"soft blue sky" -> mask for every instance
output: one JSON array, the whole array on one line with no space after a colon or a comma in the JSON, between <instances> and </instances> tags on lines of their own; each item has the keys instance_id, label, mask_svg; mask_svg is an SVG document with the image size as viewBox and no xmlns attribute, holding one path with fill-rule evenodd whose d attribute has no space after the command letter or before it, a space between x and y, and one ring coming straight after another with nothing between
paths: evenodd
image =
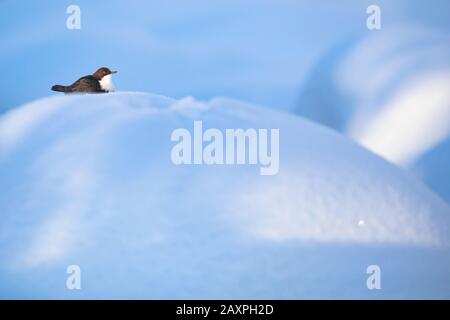
<instances>
[{"instance_id":1,"label":"soft blue sky","mask_svg":"<svg viewBox=\"0 0 450 320\"><path fill-rule=\"evenodd\" d=\"M316 62L332 48L340 43L360 38L370 31L365 28L366 8L372 1L163 1L32 1L4 0L0 2L0 68L1 74L0 111L52 94L50 88L54 83L67 84L103 65L119 71L114 81L119 90L153 92L177 98L190 95L200 99L208 99L215 96L228 96L285 110L294 108L305 77ZM448 15L450 5L448 1L390 1L376 1L382 8L383 27L406 22L449 30ZM66 7L74 3L81 7L82 30L66 30Z\"/></svg>"}]
</instances>

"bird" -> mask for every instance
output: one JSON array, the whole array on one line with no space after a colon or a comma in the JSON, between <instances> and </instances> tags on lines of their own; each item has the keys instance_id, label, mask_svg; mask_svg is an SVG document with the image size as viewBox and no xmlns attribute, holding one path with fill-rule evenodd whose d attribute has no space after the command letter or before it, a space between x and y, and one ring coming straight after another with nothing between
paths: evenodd
<instances>
[{"instance_id":1,"label":"bird","mask_svg":"<svg viewBox=\"0 0 450 320\"><path fill-rule=\"evenodd\" d=\"M51 90L66 93L64 94L75 93L105 93L109 92L114 91L114 87L112 81L112 74L117 73L117 71L112 71L105 67L101 67L95 72L91 75L84 76L79 79L72 84L67 86L60 85L56 85L52 86Z\"/></svg>"}]
</instances>

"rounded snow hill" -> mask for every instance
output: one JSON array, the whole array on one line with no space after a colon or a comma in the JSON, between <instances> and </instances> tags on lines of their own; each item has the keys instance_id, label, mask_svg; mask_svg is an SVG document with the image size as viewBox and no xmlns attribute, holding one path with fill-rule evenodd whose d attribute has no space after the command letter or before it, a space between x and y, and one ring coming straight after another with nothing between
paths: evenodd
<instances>
[{"instance_id":1,"label":"rounded snow hill","mask_svg":"<svg viewBox=\"0 0 450 320\"><path fill-rule=\"evenodd\" d=\"M392 25L383 29L384 33L368 33L358 40L347 41L332 49L318 61L305 81L296 113L336 129L373 152L405 168L427 184L450 204L450 170L448 170L448 160L450 156L450 80L450 34L408 23Z\"/></svg>"},{"instance_id":2,"label":"rounded snow hill","mask_svg":"<svg viewBox=\"0 0 450 320\"><path fill-rule=\"evenodd\" d=\"M125 92L112 94L60 96L42 99L0 116L0 298L199 298L272 299L296 298L450 298L450 208L418 180L333 131L298 117L223 98L201 103L190 97L178 100L150 94ZM223 165L175 165L171 159L172 148L178 143L170 140L174 129L184 128L194 135L194 123L202 120L203 131L213 127L224 133L226 129L279 129L279 172L274 175L260 175L261 164ZM74 279L71 268L74 264L80 268L81 290L69 290L65 283ZM382 289L368 290L377 275ZM381 273L372 274L373 265L378 266Z\"/></svg>"}]
</instances>

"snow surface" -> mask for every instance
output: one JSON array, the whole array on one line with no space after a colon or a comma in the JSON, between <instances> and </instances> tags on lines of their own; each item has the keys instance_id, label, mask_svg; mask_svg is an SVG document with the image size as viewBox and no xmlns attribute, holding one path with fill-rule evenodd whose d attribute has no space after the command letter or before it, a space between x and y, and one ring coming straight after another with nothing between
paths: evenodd
<instances>
[{"instance_id":1,"label":"snow surface","mask_svg":"<svg viewBox=\"0 0 450 320\"><path fill-rule=\"evenodd\" d=\"M450 207L414 177L331 130L299 117L224 98L203 102L188 97L180 100L144 93L120 92L102 95L79 95L44 98L11 111L0 116L0 298L348 298L450 298ZM280 170L276 176L259 176L259 166L249 165L229 166L175 165L170 161L171 133L176 128L192 129L194 120L202 120L205 128L280 128ZM74 264L80 266L82 274L82 290L66 290L66 267ZM374 264L380 266L382 273L382 290L368 290L366 268Z\"/></svg>"},{"instance_id":2,"label":"snow surface","mask_svg":"<svg viewBox=\"0 0 450 320\"><path fill-rule=\"evenodd\" d=\"M322 123L338 130L377 154L407 169L425 182L436 192L450 203L450 171L447 170L450 157L450 93L449 89L450 83L450 33L412 24L399 24L394 26L383 27L382 31L370 33L358 41L354 41L333 49L320 61L312 72L304 87L297 110L298 114L308 117L316 122ZM434 160L438 158L443 158L438 162Z\"/></svg>"}]
</instances>

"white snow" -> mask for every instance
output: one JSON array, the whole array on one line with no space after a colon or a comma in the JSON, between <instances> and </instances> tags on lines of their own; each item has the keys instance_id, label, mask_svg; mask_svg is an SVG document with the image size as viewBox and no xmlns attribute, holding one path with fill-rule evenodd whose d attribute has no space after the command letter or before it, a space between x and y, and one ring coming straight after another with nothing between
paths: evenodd
<instances>
[{"instance_id":1,"label":"white snow","mask_svg":"<svg viewBox=\"0 0 450 320\"><path fill-rule=\"evenodd\" d=\"M366 123L362 121L349 128L349 135L371 150L396 163L406 166L417 161L425 153L450 136L450 89L450 69L446 72L439 72L421 77L400 90L387 104Z\"/></svg>"},{"instance_id":2,"label":"white snow","mask_svg":"<svg viewBox=\"0 0 450 320\"><path fill-rule=\"evenodd\" d=\"M384 26L380 32L370 32L358 40L352 39L344 48L340 47L330 51L322 60L318 61L306 83L298 109L298 113L336 129L375 153L390 161L407 169L427 184L450 204L449 172L446 160L450 154L450 82L450 65L448 57L450 53L450 35L448 31L432 29L412 23L402 23L396 25Z\"/></svg>"},{"instance_id":3,"label":"white snow","mask_svg":"<svg viewBox=\"0 0 450 320\"><path fill-rule=\"evenodd\" d=\"M340 64L336 73L336 82L341 89L356 96L356 104L348 119L346 133L355 140L376 153L402 166L408 166L445 139L450 135L450 96L448 88L450 84L450 66L447 58L450 52L449 42L450 35L421 27L406 25L400 25L390 29L388 34L373 33L355 46Z\"/></svg>"},{"instance_id":4,"label":"white snow","mask_svg":"<svg viewBox=\"0 0 450 320\"><path fill-rule=\"evenodd\" d=\"M103 95L80 95L45 98L13 110L0 118L0 298L365 298L450 298L450 207L422 184L405 172L331 130L298 117L224 98L201 102L190 97L179 100L143 93L120 92ZM173 165L170 158L172 130L179 128L192 128L195 120L202 120L204 127L221 129L234 128L280 128L280 166L277 176L260 176L258 166ZM82 271L82 291L66 290L66 270L68 265L79 265ZM367 290L366 284L368 265L379 265L382 272L382 290Z\"/></svg>"}]
</instances>

